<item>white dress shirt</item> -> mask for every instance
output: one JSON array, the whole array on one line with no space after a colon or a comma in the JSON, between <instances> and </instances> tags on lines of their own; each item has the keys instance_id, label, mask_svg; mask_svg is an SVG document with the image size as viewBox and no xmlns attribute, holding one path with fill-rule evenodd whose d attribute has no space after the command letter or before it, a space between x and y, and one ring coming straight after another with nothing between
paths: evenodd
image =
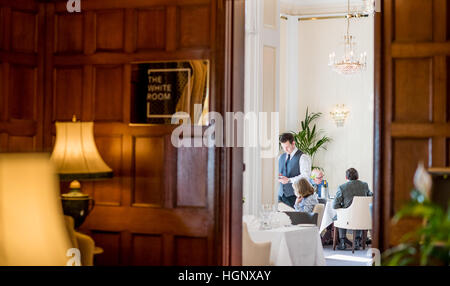
<instances>
[{"instance_id":1,"label":"white dress shirt","mask_svg":"<svg viewBox=\"0 0 450 286\"><path fill-rule=\"evenodd\" d=\"M299 162L300 175L291 178L290 177L288 182L293 183L301 179L302 178L306 178L309 182L309 180L311 173L312 162L311 158L307 153L306 155L305 153L301 155ZM291 154L288 153L288 155L294 156L298 149L295 147ZM289 156L286 156L286 161L288 157Z\"/></svg>"}]
</instances>

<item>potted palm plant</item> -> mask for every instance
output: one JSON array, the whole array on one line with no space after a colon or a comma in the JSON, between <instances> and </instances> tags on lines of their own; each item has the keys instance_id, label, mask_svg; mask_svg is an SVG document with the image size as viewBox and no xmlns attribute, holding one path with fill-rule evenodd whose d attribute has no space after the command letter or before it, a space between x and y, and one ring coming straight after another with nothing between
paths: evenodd
<instances>
[{"instance_id":1,"label":"potted palm plant","mask_svg":"<svg viewBox=\"0 0 450 286\"><path fill-rule=\"evenodd\" d=\"M422 163L420 164L414 179L415 188L411 192L411 200L394 216L394 222L398 222L401 218L416 218L422 221L420 225L403 236L401 244L384 252L382 258L382 264L388 266L414 266L418 265L425 266L450 266L450 208L445 209L430 200L430 194L432 182L430 175L426 173Z\"/></svg>"},{"instance_id":2,"label":"potted palm plant","mask_svg":"<svg viewBox=\"0 0 450 286\"><path fill-rule=\"evenodd\" d=\"M293 132L296 147L304 153L308 154L314 163L314 158L317 152L321 149L326 149L326 144L332 141L332 139L324 135L322 137L322 130L318 130L313 122L317 120L323 113L310 113L307 107L305 118L301 123L301 129L298 133ZM316 169L317 167L312 166Z\"/></svg>"}]
</instances>

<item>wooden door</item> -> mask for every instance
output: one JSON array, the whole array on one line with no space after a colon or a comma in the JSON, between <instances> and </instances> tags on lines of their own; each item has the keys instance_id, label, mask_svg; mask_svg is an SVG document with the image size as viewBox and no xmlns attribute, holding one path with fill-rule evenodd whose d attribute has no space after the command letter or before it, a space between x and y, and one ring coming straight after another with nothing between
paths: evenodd
<instances>
[{"instance_id":1,"label":"wooden door","mask_svg":"<svg viewBox=\"0 0 450 286\"><path fill-rule=\"evenodd\" d=\"M445 0L384 0L376 22L376 76L375 155L375 213L374 228L376 235L375 245L383 250L399 243L399 238L418 224L413 220L393 225L390 220L409 198L409 194L413 187L413 176L419 160L425 163L425 167L441 167L450 166L450 126L449 122L450 102L449 76L450 66L450 3Z\"/></svg>"}]
</instances>

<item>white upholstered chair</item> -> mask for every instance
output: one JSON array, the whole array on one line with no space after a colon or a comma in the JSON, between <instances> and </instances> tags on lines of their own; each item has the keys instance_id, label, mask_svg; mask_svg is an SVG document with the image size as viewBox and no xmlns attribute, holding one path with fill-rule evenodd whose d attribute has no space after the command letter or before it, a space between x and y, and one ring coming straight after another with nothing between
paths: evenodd
<instances>
[{"instance_id":1,"label":"white upholstered chair","mask_svg":"<svg viewBox=\"0 0 450 286\"><path fill-rule=\"evenodd\" d=\"M333 245L333 249L337 248L336 247L337 235L337 229L339 228L351 230L363 230L363 240L362 245L364 250L365 248L367 234L367 230L372 229L372 217L370 211L370 204L372 204L373 197L354 196L352 204L347 208L336 209L337 215L337 219L334 223L335 231L334 229ZM355 231L353 231L353 239L352 252L354 252L355 240Z\"/></svg>"},{"instance_id":2,"label":"white upholstered chair","mask_svg":"<svg viewBox=\"0 0 450 286\"><path fill-rule=\"evenodd\" d=\"M242 266L270 266L270 260L271 242L255 243L251 238L249 234L247 224L243 221L242 244Z\"/></svg>"},{"instance_id":3,"label":"white upholstered chair","mask_svg":"<svg viewBox=\"0 0 450 286\"><path fill-rule=\"evenodd\" d=\"M314 206L313 213L317 213L318 214L317 225L320 229L322 218L323 218L324 210L324 204L319 203Z\"/></svg>"}]
</instances>

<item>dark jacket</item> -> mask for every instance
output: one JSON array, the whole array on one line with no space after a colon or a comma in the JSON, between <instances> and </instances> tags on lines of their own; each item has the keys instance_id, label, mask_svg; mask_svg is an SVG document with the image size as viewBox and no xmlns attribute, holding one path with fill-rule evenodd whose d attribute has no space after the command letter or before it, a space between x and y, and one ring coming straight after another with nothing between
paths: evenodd
<instances>
[{"instance_id":1,"label":"dark jacket","mask_svg":"<svg viewBox=\"0 0 450 286\"><path fill-rule=\"evenodd\" d=\"M357 180L352 180L354 181L349 181L343 185L339 186L333 203L333 209L344 208L348 208L352 204L353 196L372 196L372 192L370 192L369 188L367 183Z\"/></svg>"}]
</instances>

